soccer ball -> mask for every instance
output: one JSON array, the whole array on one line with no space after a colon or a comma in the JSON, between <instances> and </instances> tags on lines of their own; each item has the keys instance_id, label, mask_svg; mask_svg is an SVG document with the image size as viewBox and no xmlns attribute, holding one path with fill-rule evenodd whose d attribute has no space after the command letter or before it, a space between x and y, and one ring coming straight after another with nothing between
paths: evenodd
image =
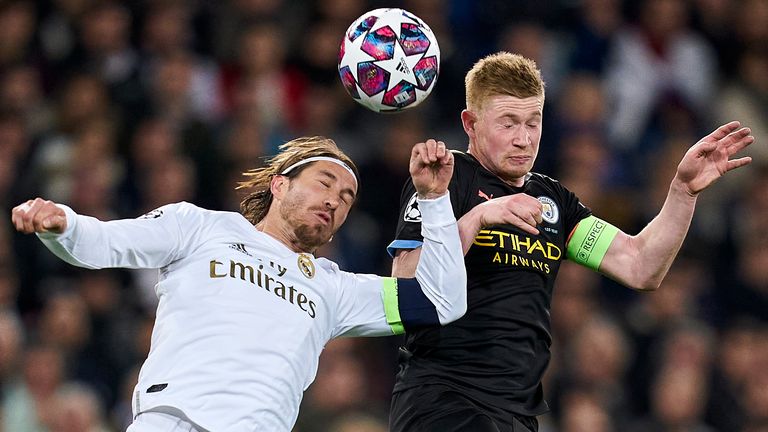
<instances>
[{"instance_id":1,"label":"soccer ball","mask_svg":"<svg viewBox=\"0 0 768 432\"><path fill-rule=\"evenodd\" d=\"M415 107L427 98L434 87L439 73L440 53L436 38L430 28L420 19L407 11L396 8L382 8L365 13L350 26L342 39L338 62L338 70L344 87L353 99L367 108L376 112L393 112Z\"/></svg>"}]
</instances>

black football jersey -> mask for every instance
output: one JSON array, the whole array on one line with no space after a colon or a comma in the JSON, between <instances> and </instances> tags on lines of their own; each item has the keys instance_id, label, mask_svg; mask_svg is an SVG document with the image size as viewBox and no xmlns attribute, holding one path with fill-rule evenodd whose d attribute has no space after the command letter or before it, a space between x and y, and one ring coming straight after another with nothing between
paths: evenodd
<instances>
[{"instance_id":1,"label":"black football jersey","mask_svg":"<svg viewBox=\"0 0 768 432\"><path fill-rule=\"evenodd\" d=\"M427 384L443 384L456 389L483 403L505 411L526 415L540 415L548 409L542 393L541 380L549 361L551 344L550 307L554 282L561 262L566 256L566 241L578 222L590 215L590 210L581 204L576 196L555 180L537 173L529 173L522 187L512 187L484 168L469 154L454 151L455 165L449 191L457 220L472 208L490 199L517 193L525 193L538 199L543 205L543 223L538 227L540 234L534 236L508 224L482 228L465 258L468 276L468 310L464 317L446 326L419 330L406 334L407 355L402 357L394 392ZM420 246L420 215L416 200L415 189L409 180L403 190L397 233L389 249L409 249Z\"/></svg>"}]
</instances>

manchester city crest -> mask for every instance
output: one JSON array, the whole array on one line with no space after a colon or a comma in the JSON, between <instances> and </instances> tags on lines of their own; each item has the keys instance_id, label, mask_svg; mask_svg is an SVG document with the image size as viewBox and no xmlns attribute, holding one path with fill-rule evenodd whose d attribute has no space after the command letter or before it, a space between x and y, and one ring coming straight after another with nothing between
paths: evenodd
<instances>
[{"instance_id":1,"label":"manchester city crest","mask_svg":"<svg viewBox=\"0 0 768 432\"><path fill-rule=\"evenodd\" d=\"M555 202L552 198L545 196L541 196L537 198L542 204L542 219L547 222L551 224L556 223L559 219L559 210Z\"/></svg>"}]
</instances>

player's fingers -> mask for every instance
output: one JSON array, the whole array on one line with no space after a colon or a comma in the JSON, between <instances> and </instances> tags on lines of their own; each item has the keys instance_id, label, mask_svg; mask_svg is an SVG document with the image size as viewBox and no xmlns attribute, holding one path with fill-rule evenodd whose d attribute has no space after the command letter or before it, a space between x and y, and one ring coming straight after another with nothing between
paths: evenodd
<instances>
[{"instance_id":1,"label":"player's fingers","mask_svg":"<svg viewBox=\"0 0 768 432\"><path fill-rule=\"evenodd\" d=\"M35 232L41 232L46 231L45 227L43 226L43 222L47 219L54 215L58 214L61 210L54 205L52 201L45 200L41 200L36 214L32 219L32 223L35 229Z\"/></svg>"},{"instance_id":2,"label":"player's fingers","mask_svg":"<svg viewBox=\"0 0 768 432\"><path fill-rule=\"evenodd\" d=\"M709 137L714 138L712 139L719 140L724 138L732 132L739 128L742 124L738 121L733 121L720 126L716 130L709 134Z\"/></svg>"},{"instance_id":3,"label":"player's fingers","mask_svg":"<svg viewBox=\"0 0 768 432\"><path fill-rule=\"evenodd\" d=\"M532 213L527 216L526 217L526 222L532 226L535 227L538 225L538 222L536 217L534 213Z\"/></svg>"},{"instance_id":4,"label":"player's fingers","mask_svg":"<svg viewBox=\"0 0 768 432\"><path fill-rule=\"evenodd\" d=\"M535 221L532 217L524 218L516 216L517 223L512 224L516 226L524 231L529 233L535 235L539 234Z\"/></svg>"},{"instance_id":5,"label":"player's fingers","mask_svg":"<svg viewBox=\"0 0 768 432\"><path fill-rule=\"evenodd\" d=\"M537 224L541 224L543 221L543 217L544 207L542 203L537 199L535 199L535 205L533 215L537 223Z\"/></svg>"},{"instance_id":6,"label":"player's fingers","mask_svg":"<svg viewBox=\"0 0 768 432\"><path fill-rule=\"evenodd\" d=\"M43 199L37 198L30 203L25 212L21 215L22 225L22 232L27 233L31 233L35 232L35 218L37 214L43 205Z\"/></svg>"},{"instance_id":7,"label":"player's fingers","mask_svg":"<svg viewBox=\"0 0 768 432\"><path fill-rule=\"evenodd\" d=\"M743 157L738 159L730 160L728 161L726 167L726 171L729 171L749 164L753 161L751 157Z\"/></svg>"},{"instance_id":8,"label":"player's fingers","mask_svg":"<svg viewBox=\"0 0 768 432\"><path fill-rule=\"evenodd\" d=\"M35 230L38 232L52 231L57 232L63 231L63 229L66 225L66 216L63 210L57 206L51 201L44 201L43 206L35 217Z\"/></svg>"},{"instance_id":9,"label":"player's fingers","mask_svg":"<svg viewBox=\"0 0 768 432\"><path fill-rule=\"evenodd\" d=\"M23 218L26 213L31 205L33 201L29 200L28 201L13 208L11 213L11 217L15 230L23 232Z\"/></svg>"},{"instance_id":10,"label":"player's fingers","mask_svg":"<svg viewBox=\"0 0 768 432\"><path fill-rule=\"evenodd\" d=\"M35 232L35 216L40 208L41 202L40 204L39 197L31 201L25 210L21 215L21 231L27 234Z\"/></svg>"},{"instance_id":11,"label":"player's fingers","mask_svg":"<svg viewBox=\"0 0 768 432\"><path fill-rule=\"evenodd\" d=\"M539 209L539 211L535 211L532 213L532 217L533 217L536 224L537 225L542 223L543 221L542 213Z\"/></svg>"},{"instance_id":12,"label":"player's fingers","mask_svg":"<svg viewBox=\"0 0 768 432\"><path fill-rule=\"evenodd\" d=\"M423 143L416 143L412 148L411 157L414 158L420 155L423 150L425 144Z\"/></svg>"},{"instance_id":13,"label":"player's fingers","mask_svg":"<svg viewBox=\"0 0 768 432\"><path fill-rule=\"evenodd\" d=\"M446 165L452 165L453 163L453 155L451 151L446 148L444 153L440 160L441 164Z\"/></svg>"},{"instance_id":14,"label":"player's fingers","mask_svg":"<svg viewBox=\"0 0 768 432\"><path fill-rule=\"evenodd\" d=\"M417 143L412 149L411 158L411 162L414 166L423 165L424 163L424 154L426 151L426 147L425 143Z\"/></svg>"},{"instance_id":15,"label":"player's fingers","mask_svg":"<svg viewBox=\"0 0 768 432\"><path fill-rule=\"evenodd\" d=\"M445 143L441 141L437 141L436 144L436 159L441 161L443 160L447 151L446 148Z\"/></svg>"},{"instance_id":16,"label":"player's fingers","mask_svg":"<svg viewBox=\"0 0 768 432\"><path fill-rule=\"evenodd\" d=\"M51 201L38 198L33 206L37 208L36 212L33 217L32 220L33 227L35 232L42 232L46 231L43 225L43 221L53 215L61 211Z\"/></svg>"},{"instance_id":17,"label":"player's fingers","mask_svg":"<svg viewBox=\"0 0 768 432\"><path fill-rule=\"evenodd\" d=\"M507 202L506 209L507 218L511 220L512 223L521 228L526 228L522 224L526 225L529 228L535 228L537 224L536 219L534 215L535 211L531 210L531 206L522 206L522 207L511 202Z\"/></svg>"},{"instance_id":18,"label":"player's fingers","mask_svg":"<svg viewBox=\"0 0 768 432\"><path fill-rule=\"evenodd\" d=\"M427 151L426 143L419 143L414 146L412 153L412 161L416 162L420 165L423 165L425 160L425 155Z\"/></svg>"},{"instance_id":19,"label":"player's fingers","mask_svg":"<svg viewBox=\"0 0 768 432\"><path fill-rule=\"evenodd\" d=\"M736 142L742 139L747 136L751 133L751 129L747 127L743 127L730 133L721 140L729 144Z\"/></svg>"},{"instance_id":20,"label":"player's fingers","mask_svg":"<svg viewBox=\"0 0 768 432\"><path fill-rule=\"evenodd\" d=\"M58 207L51 201L38 198L32 203L31 210L35 212L31 216L31 221L34 232L44 232L49 230L49 228L58 228L57 224L62 224L62 218L64 218L64 225L65 223L65 214L63 210ZM45 225L45 224L49 220L50 227ZM56 218L51 220L52 216Z\"/></svg>"},{"instance_id":21,"label":"player's fingers","mask_svg":"<svg viewBox=\"0 0 768 432\"><path fill-rule=\"evenodd\" d=\"M694 152L696 155L707 154L715 150L718 146L718 140L710 139L703 139L693 146L688 152Z\"/></svg>"},{"instance_id":22,"label":"player's fingers","mask_svg":"<svg viewBox=\"0 0 768 432\"><path fill-rule=\"evenodd\" d=\"M726 138L729 140L729 144L728 148L729 154L733 154L741 150L754 142L754 136L751 135L751 128L743 128L731 134Z\"/></svg>"},{"instance_id":23,"label":"player's fingers","mask_svg":"<svg viewBox=\"0 0 768 432\"><path fill-rule=\"evenodd\" d=\"M525 220L530 226L535 227L542 222L542 215L543 207L541 203L538 199L525 195L523 197L523 204L519 211L522 216L521 219Z\"/></svg>"},{"instance_id":24,"label":"player's fingers","mask_svg":"<svg viewBox=\"0 0 768 432\"><path fill-rule=\"evenodd\" d=\"M47 217L42 221L42 226L45 231L58 232L62 232L66 225L66 217L58 214L54 214Z\"/></svg>"},{"instance_id":25,"label":"player's fingers","mask_svg":"<svg viewBox=\"0 0 768 432\"><path fill-rule=\"evenodd\" d=\"M743 137L745 137L751 134L751 128L747 127L743 127L735 131L730 134L729 135L733 137L737 137L737 139Z\"/></svg>"},{"instance_id":26,"label":"player's fingers","mask_svg":"<svg viewBox=\"0 0 768 432\"><path fill-rule=\"evenodd\" d=\"M427 155L426 162L427 164L431 164L437 160L436 151L437 153L437 142L433 139L428 139L426 142L426 148L427 152L426 157Z\"/></svg>"}]
</instances>

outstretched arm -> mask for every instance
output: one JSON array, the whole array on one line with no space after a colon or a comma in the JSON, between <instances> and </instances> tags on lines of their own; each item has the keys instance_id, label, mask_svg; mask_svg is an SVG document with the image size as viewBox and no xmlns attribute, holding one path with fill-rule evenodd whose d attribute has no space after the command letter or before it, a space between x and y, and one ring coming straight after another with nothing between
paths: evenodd
<instances>
[{"instance_id":1,"label":"outstretched arm","mask_svg":"<svg viewBox=\"0 0 768 432\"><path fill-rule=\"evenodd\" d=\"M666 200L660 212L638 235L631 236L619 231L608 248L599 267L599 271L616 280L632 288L644 290L652 290L658 288L670 267L681 246L689 228L698 194L727 172L751 163L751 158L747 157L731 159L731 157L752 143L754 139L749 128L742 128L739 122L735 121L721 126L689 149L678 166L676 175L671 183Z\"/></svg>"},{"instance_id":2,"label":"outstretched arm","mask_svg":"<svg viewBox=\"0 0 768 432\"><path fill-rule=\"evenodd\" d=\"M179 251L188 250L200 217L190 204L177 204L166 206L152 213L152 217L146 217L102 222L92 217L76 214L71 208L38 198L19 205L12 210L12 222L18 231L29 234L36 233L45 246L60 258L70 264L91 269L113 267L136 268L159 268L171 262ZM183 223L178 222L181 217L185 218ZM183 226L186 235L181 235Z\"/></svg>"}]
</instances>

